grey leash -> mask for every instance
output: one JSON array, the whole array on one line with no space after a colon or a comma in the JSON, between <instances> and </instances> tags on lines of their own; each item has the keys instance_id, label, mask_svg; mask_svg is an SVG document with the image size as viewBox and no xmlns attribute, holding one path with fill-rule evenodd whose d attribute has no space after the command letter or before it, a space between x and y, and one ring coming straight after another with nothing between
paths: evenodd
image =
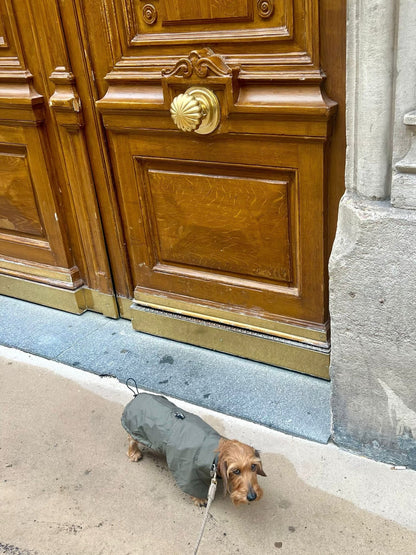
<instances>
[{"instance_id":1,"label":"grey leash","mask_svg":"<svg viewBox=\"0 0 416 555\"><path fill-rule=\"evenodd\" d=\"M203 522L198 540L194 551L194 555L197 555L198 551L203 535L209 513L209 510L213 500L214 500L217 486L217 473L215 464L213 464L212 476L210 485L208 493L207 504Z\"/></svg>"}]
</instances>

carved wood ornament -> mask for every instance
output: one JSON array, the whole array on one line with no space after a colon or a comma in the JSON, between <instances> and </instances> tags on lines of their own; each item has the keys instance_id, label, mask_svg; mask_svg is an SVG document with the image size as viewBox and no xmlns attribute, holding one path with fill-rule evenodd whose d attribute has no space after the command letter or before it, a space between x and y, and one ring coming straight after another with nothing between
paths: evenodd
<instances>
[{"instance_id":1,"label":"carved wood ornament","mask_svg":"<svg viewBox=\"0 0 416 555\"><path fill-rule=\"evenodd\" d=\"M273 0L257 0L257 9L258 13L261 18L266 19L270 17L273 13L274 9L274 5Z\"/></svg>"},{"instance_id":2,"label":"carved wood ornament","mask_svg":"<svg viewBox=\"0 0 416 555\"><path fill-rule=\"evenodd\" d=\"M143 18L146 24L149 25L153 25L157 20L158 16L158 12L156 8L153 4L149 3L144 5L142 10Z\"/></svg>"},{"instance_id":3,"label":"carved wood ornament","mask_svg":"<svg viewBox=\"0 0 416 555\"><path fill-rule=\"evenodd\" d=\"M189 55L178 60L173 68L164 68L161 72L165 103L170 106L172 113L172 103L176 106L178 98L178 92L185 93L185 85L196 85L198 90L211 89L206 91L209 96L211 93L221 107L215 108L215 116L207 127L209 133L214 131L221 132L220 122L225 121L232 107L233 99L236 89L236 80L240 68L232 68L225 62L224 58L209 48L204 48L199 50L192 50ZM196 132L205 135L204 124ZM210 110L204 109L206 117ZM180 94L181 99L184 94ZM208 102L207 107L212 102Z\"/></svg>"},{"instance_id":4,"label":"carved wood ornament","mask_svg":"<svg viewBox=\"0 0 416 555\"><path fill-rule=\"evenodd\" d=\"M196 50L191 51L188 57L180 59L175 65L173 69L166 69L162 70L162 75L165 77L178 77L189 78L194 74L198 77L203 79L210 75L219 76L226 76L231 75L232 71L230 67L226 64L221 56L214 53L209 47L198 51Z\"/></svg>"}]
</instances>

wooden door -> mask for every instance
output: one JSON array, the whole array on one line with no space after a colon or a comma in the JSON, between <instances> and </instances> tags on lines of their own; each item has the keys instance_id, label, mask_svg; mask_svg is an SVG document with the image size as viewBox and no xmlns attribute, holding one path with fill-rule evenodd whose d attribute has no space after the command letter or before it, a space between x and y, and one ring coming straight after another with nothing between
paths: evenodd
<instances>
[{"instance_id":1,"label":"wooden door","mask_svg":"<svg viewBox=\"0 0 416 555\"><path fill-rule=\"evenodd\" d=\"M136 329L327 377L329 356L327 286L328 235L328 146L337 106L323 91L324 74L322 70L320 46L332 19L343 26L343 10L322 2L321 13L318 0L259 0L211 1L203 0L103 1L79 0L79 13L89 35L93 71L101 99L97 102L106 130L134 293L132 320ZM170 113L179 101L182 110L186 110L214 113L202 100L192 104L194 89L213 92L218 106L219 124L208 133L178 129Z\"/></svg>"},{"instance_id":2,"label":"wooden door","mask_svg":"<svg viewBox=\"0 0 416 555\"><path fill-rule=\"evenodd\" d=\"M74 312L82 312L88 308L114 317L118 315L103 229L110 228L109 245L118 244L117 225L112 210L101 212L98 204L97 191L102 206L115 204L111 198L111 174L107 162L102 130L94 103L96 94L85 57L75 8L72 2L24 0L20 1L0 0L0 293ZM129 296L129 288L119 270L125 266L117 248L112 248L112 262L120 293Z\"/></svg>"},{"instance_id":3,"label":"wooden door","mask_svg":"<svg viewBox=\"0 0 416 555\"><path fill-rule=\"evenodd\" d=\"M44 0L0 0L0 292L76 312L91 309L110 315L131 318L135 329L328 378L329 348L327 261L336 221L336 206L343 189L343 110L345 7L327 0Z\"/></svg>"}]
</instances>

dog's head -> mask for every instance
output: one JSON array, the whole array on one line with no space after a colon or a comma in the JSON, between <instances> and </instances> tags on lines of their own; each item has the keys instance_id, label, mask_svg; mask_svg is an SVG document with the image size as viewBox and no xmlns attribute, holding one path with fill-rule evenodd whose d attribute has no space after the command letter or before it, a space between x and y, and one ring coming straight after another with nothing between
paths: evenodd
<instances>
[{"instance_id":1,"label":"dog's head","mask_svg":"<svg viewBox=\"0 0 416 555\"><path fill-rule=\"evenodd\" d=\"M265 476L258 451L251 447L236 440L231 440L221 439L218 451L218 467L219 473L224 483L224 491L229 494L234 505L245 503L261 499L263 492L257 481L257 475Z\"/></svg>"}]
</instances>

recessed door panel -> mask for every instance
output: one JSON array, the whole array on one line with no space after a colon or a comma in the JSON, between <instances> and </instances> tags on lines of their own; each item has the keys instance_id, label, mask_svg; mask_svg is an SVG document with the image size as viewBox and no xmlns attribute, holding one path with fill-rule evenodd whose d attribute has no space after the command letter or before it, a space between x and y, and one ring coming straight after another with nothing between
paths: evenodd
<instances>
[{"instance_id":1,"label":"recessed door panel","mask_svg":"<svg viewBox=\"0 0 416 555\"><path fill-rule=\"evenodd\" d=\"M325 327L324 293L320 283L324 278L323 223L320 219L324 208L322 193L317 185L323 180L324 158L320 144L279 141L274 138L249 139L245 136L221 134L211 138L209 153L206 148L206 139L178 133L175 138L168 134L138 133L130 137L130 148L126 150L122 134L110 133L112 149L117 170L118 197L121 203L135 290L135 298L139 301L147 294L216 307L220 310L239 311L259 320L305 322L308 327ZM250 160L250 164L242 164L241 160ZM266 329L269 324L257 322Z\"/></svg>"},{"instance_id":2,"label":"recessed door panel","mask_svg":"<svg viewBox=\"0 0 416 555\"><path fill-rule=\"evenodd\" d=\"M206 22L216 20L248 20L252 19L252 0L236 0L232 3L226 0L219 0L215 2L207 2L204 0L197 0L191 4L185 4L180 0L170 0L161 2L162 18L162 24L166 25L175 23L185 25L190 22Z\"/></svg>"},{"instance_id":3,"label":"recessed door panel","mask_svg":"<svg viewBox=\"0 0 416 555\"><path fill-rule=\"evenodd\" d=\"M131 38L131 45L138 44L144 44L149 45L157 43L188 41L194 33L203 33L204 37L225 42L232 40L247 40L251 38L262 41L274 38L289 37L293 23L293 7L292 0L281 0L277 2L273 0L235 0L231 2L226 0L219 0L214 2L205 0L198 0L191 2L185 2L181 0L162 0L151 2L136 0L133 5L127 4L122 14L122 20Z\"/></svg>"},{"instance_id":4,"label":"recessed door panel","mask_svg":"<svg viewBox=\"0 0 416 555\"><path fill-rule=\"evenodd\" d=\"M157 168L144 162L144 179L142 184L148 196L149 220L153 233L152 249L158 264L169 265L181 269L210 272L212 279L222 280L222 276L234 276L244 279L289 284L292 280L290 239L289 206L290 183L287 175L279 175L275 172L250 172L250 168L237 167L233 169L217 165L191 164L179 161Z\"/></svg>"},{"instance_id":5,"label":"recessed door panel","mask_svg":"<svg viewBox=\"0 0 416 555\"><path fill-rule=\"evenodd\" d=\"M0 230L4 232L15 234L25 234L37 237L44 237L44 231L38 207L38 202L36 197L30 172L28 165L26 149L24 146L10 145L0 145Z\"/></svg>"}]
</instances>

